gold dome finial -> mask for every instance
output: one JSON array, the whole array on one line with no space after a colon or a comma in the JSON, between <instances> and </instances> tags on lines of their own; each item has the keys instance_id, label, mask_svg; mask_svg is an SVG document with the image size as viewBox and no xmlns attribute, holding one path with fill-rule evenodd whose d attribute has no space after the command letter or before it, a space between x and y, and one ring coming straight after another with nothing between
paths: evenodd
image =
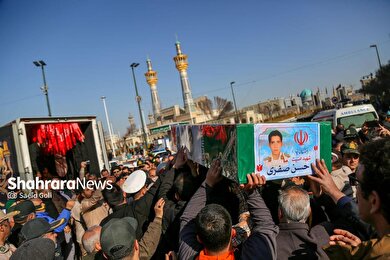
<instances>
[{"instance_id":1,"label":"gold dome finial","mask_svg":"<svg viewBox=\"0 0 390 260\"><path fill-rule=\"evenodd\" d=\"M147 63L148 71L144 74L146 78L146 80L149 86L152 87L152 86L157 84L158 80L157 73L156 71L153 71L151 61L148 57L147 59Z\"/></svg>"},{"instance_id":2,"label":"gold dome finial","mask_svg":"<svg viewBox=\"0 0 390 260\"><path fill-rule=\"evenodd\" d=\"M179 71L183 71L187 70L188 66L188 60L187 58L188 56L182 53L181 49L180 42L177 40L175 44L176 48L177 56L176 56L173 58L175 62L176 67Z\"/></svg>"}]
</instances>

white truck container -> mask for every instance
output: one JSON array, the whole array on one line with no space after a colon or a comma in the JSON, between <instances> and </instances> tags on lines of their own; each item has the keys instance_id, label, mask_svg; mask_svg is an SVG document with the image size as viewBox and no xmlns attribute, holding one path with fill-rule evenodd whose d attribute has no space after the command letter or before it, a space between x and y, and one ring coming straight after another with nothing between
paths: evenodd
<instances>
[{"instance_id":1,"label":"white truck container","mask_svg":"<svg viewBox=\"0 0 390 260\"><path fill-rule=\"evenodd\" d=\"M43 167L47 167L52 175L56 175L55 170L55 156L42 154L40 146L32 140L32 130L37 128L37 126L51 124L53 125L77 123L82 133L85 138L82 142L78 142L73 148L67 151L66 156L63 157L66 162L67 169L64 178L73 179L78 176L79 169L81 161L89 161L89 171L99 173L101 169L108 165L108 161L102 133L102 124L96 120L96 116L74 116L70 117L56 117L34 118L19 118L1 127L0 128L0 171L2 175L11 173L15 176L19 176L24 180L33 180L34 176L39 170L40 173Z\"/></svg>"},{"instance_id":2,"label":"white truck container","mask_svg":"<svg viewBox=\"0 0 390 260\"><path fill-rule=\"evenodd\" d=\"M356 129L360 130L360 129L364 122L369 121L378 120L378 115L374 107L370 104L365 104L363 105L351 106L337 109L325 110L320 112L313 117L311 121L316 122L324 121L328 121L332 123L333 129L338 124L343 124L346 129L352 124L354 124Z\"/></svg>"}]
</instances>

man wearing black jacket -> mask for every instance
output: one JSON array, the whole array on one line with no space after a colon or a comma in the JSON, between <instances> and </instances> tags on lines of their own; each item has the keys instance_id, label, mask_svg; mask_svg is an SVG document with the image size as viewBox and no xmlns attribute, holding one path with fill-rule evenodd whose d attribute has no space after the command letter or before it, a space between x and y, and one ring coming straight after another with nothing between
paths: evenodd
<instances>
[{"instance_id":1,"label":"man wearing black jacket","mask_svg":"<svg viewBox=\"0 0 390 260\"><path fill-rule=\"evenodd\" d=\"M160 175L161 180L161 184L158 195L158 198L163 198L165 201L163 222L162 229L163 237L162 237L158 252L160 254L156 259L164 257L164 254L170 251L177 251L178 249L180 222L180 217L182 214L187 203L196 191L200 184L197 178L193 177L188 166L192 163L187 159L186 154L184 149L179 149L176 158L175 163L171 169L165 172Z\"/></svg>"},{"instance_id":2,"label":"man wearing black jacket","mask_svg":"<svg viewBox=\"0 0 390 260\"><path fill-rule=\"evenodd\" d=\"M231 237L226 241L218 247L217 251L213 251L208 242L213 240L205 239L207 237L214 237L213 230L217 230L220 222L216 222L208 223L206 220L206 225L212 224L212 227L204 229L206 232L199 233L201 229L198 225L204 216L209 217L210 214L203 209L206 205L207 195L216 184L222 180L220 161L216 160L211 166L207 174L206 180L201 185L188 204L181 218L179 255L179 259L194 259L197 257L204 256L208 257L210 252L216 260L219 256L224 257L228 256L231 260L233 252L237 259L276 259L276 236L278 232L278 228L273 221L270 213L263 200L255 188L259 187L265 183L265 178L257 174L247 174L248 182L244 189L246 189L248 197L247 203L250 214L253 221L254 227L250 236L243 244L240 251L233 251L231 247ZM197 241L197 237L202 241L202 245ZM224 218L225 222L229 223L228 219ZM219 236L214 239L222 240ZM222 208L218 204L217 208ZM216 204L210 204L209 207ZM220 214L221 217L226 214ZM217 210L213 212L221 212ZM230 231L230 235L234 234ZM208 229L211 233L207 232Z\"/></svg>"},{"instance_id":3,"label":"man wearing black jacket","mask_svg":"<svg viewBox=\"0 0 390 260\"><path fill-rule=\"evenodd\" d=\"M118 185L113 185L112 189L107 189L103 190L103 196L105 200L113 210L113 213L108 215L100 224L100 226L104 226L108 221L114 218L133 217L138 221L138 226L136 232L136 238L141 239L145 230L145 226L148 222L150 213L153 206L154 198L157 191L161 183L160 179L157 179L153 186L148 190L144 196L137 200L134 200L129 204L126 203L126 195Z\"/></svg>"}]
</instances>

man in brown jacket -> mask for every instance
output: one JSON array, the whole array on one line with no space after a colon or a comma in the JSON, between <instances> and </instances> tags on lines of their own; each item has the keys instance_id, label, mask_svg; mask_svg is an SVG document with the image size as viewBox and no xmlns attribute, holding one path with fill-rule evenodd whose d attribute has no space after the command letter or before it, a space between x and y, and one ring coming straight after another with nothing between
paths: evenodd
<instances>
[{"instance_id":1,"label":"man in brown jacket","mask_svg":"<svg viewBox=\"0 0 390 260\"><path fill-rule=\"evenodd\" d=\"M356 171L357 193L357 197L360 219L372 225L377 232L377 238L362 242L358 237L344 230L337 229L333 232L336 234L330 237L330 246L326 248L326 252L331 259L390 259L390 164L390 138L386 137L363 145L361 149L359 166ZM339 204L348 203L354 203L353 201L338 190L329 173L326 168L324 161L312 166L316 176L309 176L310 179L320 185L323 192L329 195L335 203Z\"/></svg>"},{"instance_id":2,"label":"man in brown jacket","mask_svg":"<svg viewBox=\"0 0 390 260\"><path fill-rule=\"evenodd\" d=\"M103 202L103 198L101 190L95 190L87 188L83 190L82 194L84 198L81 202L81 221L84 221L87 228L100 224L103 219L108 216L109 208L107 204Z\"/></svg>"}]
</instances>

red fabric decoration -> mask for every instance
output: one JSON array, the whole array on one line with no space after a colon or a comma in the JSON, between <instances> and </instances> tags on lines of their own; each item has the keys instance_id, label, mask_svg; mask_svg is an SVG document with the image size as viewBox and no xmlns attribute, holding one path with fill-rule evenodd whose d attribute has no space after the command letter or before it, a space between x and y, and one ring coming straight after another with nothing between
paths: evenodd
<instances>
[{"instance_id":1,"label":"red fabric decoration","mask_svg":"<svg viewBox=\"0 0 390 260\"><path fill-rule=\"evenodd\" d=\"M221 141L224 145L227 141L227 135L224 126L218 125L220 126L216 126L206 125L202 127L202 135L207 137L210 138L215 138L215 140L218 140Z\"/></svg>"},{"instance_id":2,"label":"red fabric decoration","mask_svg":"<svg viewBox=\"0 0 390 260\"><path fill-rule=\"evenodd\" d=\"M72 149L76 145L77 141L84 142L85 137L80 128L78 123L56 123L52 124L40 124L33 128L33 133L31 139L34 142L38 142L43 149L43 153L47 154L60 155L65 156L66 152Z\"/></svg>"}]
</instances>

